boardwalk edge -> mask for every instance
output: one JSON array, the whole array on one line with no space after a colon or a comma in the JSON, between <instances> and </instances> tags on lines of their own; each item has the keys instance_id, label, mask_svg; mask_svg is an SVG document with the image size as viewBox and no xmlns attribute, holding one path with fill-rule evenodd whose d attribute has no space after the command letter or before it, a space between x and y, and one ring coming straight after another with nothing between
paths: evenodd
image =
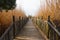
<instances>
[{"instance_id":1,"label":"boardwalk edge","mask_svg":"<svg viewBox=\"0 0 60 40\"><path fill-rule=\"evenodd\" d=\"M49 40L47 37L40 29L35 23L33 23L38 31L40 31L38 32L42 34L42 36L46 39L44 40Z\"/></svg>"}]
</instances>

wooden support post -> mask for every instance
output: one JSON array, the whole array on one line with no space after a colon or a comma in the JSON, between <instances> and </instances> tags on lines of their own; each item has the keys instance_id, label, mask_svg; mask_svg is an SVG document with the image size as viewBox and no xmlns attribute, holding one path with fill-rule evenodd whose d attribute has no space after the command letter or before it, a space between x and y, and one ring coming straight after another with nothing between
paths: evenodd
<instances>
[{"instance_id":1,"label":"wooden support post","mask_svg":"<svg viewBox=\"0 0 60 40\"><path fill-rule=\"evenodd\" d=\"M13 38L15 38L15 16L13 16Z\"/></svg>"},{"instance_id":2,"label":"wooden support post","mask_svg":"<svg viewBox=\"0 0 60 40\"><path fill-rule=\"evenodd\" d=\"M19 15L19 32L21 28L21 17Z\"/></svg>"},{"instance_id":3,"label":"wooden support post","mask_svg":"<svg viewBox=\"0 0 60 40\"><path fill-rule=\"evenodd\" d=\"M49 37L50 25L48 23L48 39ZM48 16L48 22L50 22L50 16Z\"/></svg>"},{"instance_id":4,"label":"wooden support post","mask_svg":"<svg viewBox=\"0 0 60 40\"><path fill-rule=\"evenodd\" d=\"M10 36L8 31L7 36L8 34L8 40L10 40Z\"/></svg>"},{"instance_id":5,"label":"wooden support post","mask_svg":"<svg viewBox=\"0 0 60 40\"><path fill-rule=\"evenodd\" d=\"M2 35L2 26L0 22L0 33L1 31L0 36Z\"/></svg>"}]
</instances>

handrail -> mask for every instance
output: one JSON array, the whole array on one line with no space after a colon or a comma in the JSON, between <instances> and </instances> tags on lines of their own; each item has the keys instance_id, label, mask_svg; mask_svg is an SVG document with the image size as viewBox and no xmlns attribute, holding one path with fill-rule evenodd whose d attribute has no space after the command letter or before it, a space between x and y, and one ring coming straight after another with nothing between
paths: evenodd
<instances>
[{"instance_id":1,"label":"handrail","mask_svg":"<svg viewBox=\"0 0 60 40\"><path fill-rule=\"evenodd\" d=\"M52 21L52 25L50 22L44 21L49 24L52 29L60 36L60 32L53 26L55 26L53 22Z\"/></svg>"},{"instance_id":2,"label":"handrail","mask_svg":"<svg viewBox=\"0 0 60 40\"><path fill-rule=\"evenodd\" d=\"M50 22L47 21L44 22L48 23L48 25L51 25L49 27L51 27L60 36L60 32L56 29L56 25L50 20ZM52 22L50 23L50 22ZM51 23L52 23L52 24Z\"/></svg>"},{"instance_id":3,"label":"handrail","mask_svg":"<svg viewBox=\"0 0 60 40\"><path fill-rule=\"evenodd\" d=\"M54 22L50 20L46 20L40 21L43 19L39 20L36 19L37 21L36 20L38 27L42 30L40 31L44 31L43 32L47 37L49 40L60 40L60 31L59 33L58 29L56 29L57 26L53 23Z\"/></svg>"},{"instance_id":4,"label":"handrail","mask_svg":"<svg viewBox=\"0 0 60 40\"><path fill-rule=\"evenodd\" d=\"M2 34L2 36L0 37L0 40L12 40L12 39L15 38L16 35L19 33L23 26L27 23L28 19L26 18L25 19L21 19L21 20L20 19L18 21L15 21L15 17L13 17L14 20L13 20L13 23L11 23L11 25L5 30L5 32ZM21 20L23 20L21 21ZM6 36L8 36L6 37ZM12 37L14 37L12 38ZM21 25L20 25L21 24ZM12 32L12 33L11 32ZM11 33L11 34L10 34Z\"/></svg>"},{"instance_id":5,"label":"handrail","mask_svg":"<svg viewBox=\"0 0 60 40\"><path fill-rule=\"evenodd\" d=\"M56 25L52 22L54 21L50 20L52 24L56 27Z\"/></svg>"},{"instance_id":6,"label":"handrail","mask_svg":"<svg viewBox=\"0 0 60 40\"><path fill-rule=\"evenodd\" d=\"M16 21L12 23L11 24L2 35L0 38L0 40L2 40L2 39L8 32L11 28L12 27L14 26L12 25L18 21Z\"/></svg>"},{"instance_id":7,"label":"handrail","mask_svg":"<svg viewBox=\"0 0 60 40\"><path fill-rule=\"evenodd\" d=\"M60 32L53 26L52 25L50 22L47 22L54 31L60 36Z\"/></svg>"},{"instance_id":8,"label":"handrail","mask_svg":"<svg viewBox=\"0 0 60 40\"><path fill-rule=\"evenodd\" d=\"M0 40L6 35L12 26L14 24L11 24L11 26L7 28L7 29L0 38Z\"/></svg>"}]
</instances>

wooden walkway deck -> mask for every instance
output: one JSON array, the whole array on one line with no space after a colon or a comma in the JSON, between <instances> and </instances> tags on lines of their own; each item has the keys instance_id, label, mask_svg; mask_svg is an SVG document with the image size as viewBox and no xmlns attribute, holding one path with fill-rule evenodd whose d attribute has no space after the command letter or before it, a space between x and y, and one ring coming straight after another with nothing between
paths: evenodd
<instances>
[{"instance_id":1,"label":"wooden walkway deck","mask_svg":"<svg viewBox=\"0 0 60 40\"><path fill-rule=\"evenodd\" d=\"M39 32L34 25L30 19L28 22L21 31L16 37L14 40L45 40Z\"/></svg>"}]
</instances>

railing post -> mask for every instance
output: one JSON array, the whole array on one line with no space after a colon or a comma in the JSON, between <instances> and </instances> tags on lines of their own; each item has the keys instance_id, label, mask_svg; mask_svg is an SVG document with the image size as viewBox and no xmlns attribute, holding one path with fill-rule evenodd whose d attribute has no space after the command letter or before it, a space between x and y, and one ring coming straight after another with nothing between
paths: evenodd
<instances>
[{"instance_id":1,"label":"railing post","mask_svg":"<svg viewBox=\"0 0 60 40\"><path fill-rule=\"evenodd\" d=\"M13 16L13 38L15 38L15 16Z\"/></svg>"},{"instance_id":2,"label":"railing post","mask_svg":"<svg viewBox=\"0 0 60 40\"><path fill-rule=\"evenodd\" d=\"M9 33L8 31L7 35L8 33L8 40L10 40Z\"/></svg>"},{"instance_id":3,"label":"railing post","mask_svg":"<svg viewBox=\"0 0 60 40\"><path fill-rule=\"evenodd\" d=\"M22 18L21 16L20 23L20 30L22 27Z\"/></svg>"},{"instance_id":4,"label":"railing post","mask_svg":"<svg viewBox=\"0 0 60 40\"><path fill-rule=\"evenodd\" d=\"M21 23L21 17L19 15L19 32L21 27L21 25L20 27Z\"/></svg>"},{"instance_id":5,"label":"railing post","mask_svg":"<svg viewBox=\"0 0 60 40\"><path fill-rule=\"evenodd\" d=\"M36 21L36 25L37 23L37 17L35 21Z\"/></svg>"},{"instance_id":6,"label":"railing post","mask_svg":"<svg viewBox=\"0 0 60 40\"><path fill-rule=\"evenodd\" d=\"M48 23L48 39L49 37L50 25ZM48 22L50 22L50 16L48 16Z\"/></svg>"},{"instance_id":7,"label":"railing post","mask_svg":"<svg viewBox=\"0 0 60 40\"><path fill-rule=\"evenodd\" d=\"M0 33L1 31L0 36L2 36L2 34L3 34L5 30L2 25L1 23L0 26Z\"/></svg>"},{"instance_id":8,"label":"railing post","mask_svg":"<svg viewBox=\"0 0 60 40\"><path fill-rule=\"evenodd\" d=\"M22 28L23 26L23 16L22 18Z\"/></svg>"},{"instance_id":9,"label":"railing post","mask_svg":"<svg viewBox=\"0 0 60 40\"><path fill-rule=\"evenodd\" d=\"M2 27L0 22L0 33L1 31L0 36L2 35Z\"/></svg>"}]
</instances>

